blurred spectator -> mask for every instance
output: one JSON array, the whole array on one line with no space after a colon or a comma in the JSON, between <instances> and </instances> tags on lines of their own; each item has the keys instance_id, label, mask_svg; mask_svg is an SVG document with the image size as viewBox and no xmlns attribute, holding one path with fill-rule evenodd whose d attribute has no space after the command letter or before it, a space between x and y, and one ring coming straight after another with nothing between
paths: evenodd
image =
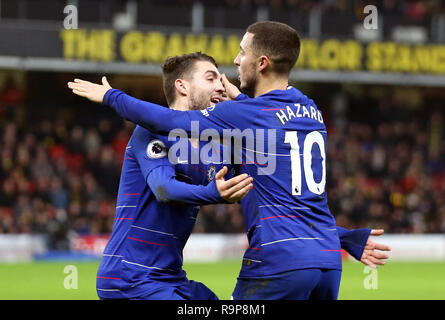
<instances>
[{"instance_id":1,"label":"blurred spectator","mask_svg":"<svg viewBox=\"0 0 445 320\"><path fill-rule=\"evenodd\" d=\"M8 118L14 118L15 116L16 110L20 105L23 101L24 97L24 93L20 86L16 83L12 77L8 77L5 84L0 92L0 119Z\"/></svg>"}]
</instances>

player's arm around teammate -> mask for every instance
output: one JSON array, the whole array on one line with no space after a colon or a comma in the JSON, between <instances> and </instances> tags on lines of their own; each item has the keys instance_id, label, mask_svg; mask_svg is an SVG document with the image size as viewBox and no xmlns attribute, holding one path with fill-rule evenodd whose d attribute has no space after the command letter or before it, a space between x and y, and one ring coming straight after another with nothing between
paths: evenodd
<instances>
[{"instance_id":1,"label":"player's arm around teammate","mask_svg":"<svg viewBox=\"0 0 445 320\"><path fill-rule=\"evenodd\" d=\"M389 258L387 252L392 249L386 244L373 241L370 236L380 236L384 231L380 229L364 229L348 230L337 226L339 234L342 248L346 250L352 256L364 264L374 268L378 265L385 265L384 260ZM102 103L105 95L112 88L105 77L102 77L102 84L98 84L83 80L77 79L68 83L68 87L77 95L84 97L96 103ZM219 185L223 199L229 202L236 202L240 196L244 197L247 193L250 187L245 177L239 177L235 180L231 179L226 181L221 180L221 173L223 177L226 174L219 171L215 183ZM241 93L237 87L228 81L225 75L222 75L222 82L225 88L228 99L239 99ZM227 198L223 198L223 193Z\"/></svg>"},{"instance_id":2,"label":"player's arm around teammate","mask_svg":"<svg viewBox=\"0 0 445 320\"><path fill-rule=\"evenodd\" d=\"M227 167L224 167L216 173L215 178L206 186L198 185L193 185L176 180L173 164L171 167L160 167L157 171L150 173L150 178L148 183L156 198L160 203L175 204L185 204L200 205L220 203L234 203L238 202L246 196L249 191L253 186L253 178L245 174L238 175L228 180L224 178L228 171Z\"/></svg>"}]
</instances>

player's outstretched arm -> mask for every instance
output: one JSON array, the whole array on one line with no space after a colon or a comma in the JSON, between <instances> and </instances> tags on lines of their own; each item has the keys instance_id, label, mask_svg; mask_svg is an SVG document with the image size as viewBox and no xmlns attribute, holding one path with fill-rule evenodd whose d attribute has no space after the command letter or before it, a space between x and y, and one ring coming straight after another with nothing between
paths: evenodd
<instances>
[{"instance_id":1,"label":"player's outstretched arm","mask_svg":"<svg viewBox=\"0 0 445 320\"><path fill-rule=\"evenodd\" d=\"M167 135L174 129L183 129L191 136L192 129L197 130L199 134L206 129L212 129L217 130L220 135L223 135L225 129L233 129L238 128L244 131L246 124L246 119L255 118L255 116L247 112L241 108L237 101L225 101L218 104L205 110L194 110L184 111L174 110L152 103L140 100L130 96L119 90L113 89L103 76L102 85L82 80L77 79L73 82L68 83L69 88L76 94L95 102L101 102L113 108L120 116L145 128L152 132ZM191 125L195 120L200 125L194 127ZM232 103L238 104L234 109ZM244 124L240 127L239 122Z\"/></svg>"}]
</instances>

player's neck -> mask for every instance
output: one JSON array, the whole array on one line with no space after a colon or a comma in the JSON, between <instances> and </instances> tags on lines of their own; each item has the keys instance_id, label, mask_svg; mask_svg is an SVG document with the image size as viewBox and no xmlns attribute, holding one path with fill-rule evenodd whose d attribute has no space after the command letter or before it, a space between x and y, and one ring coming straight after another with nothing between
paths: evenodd
<instances>
[{"instance_id":1,"label":"player's neck","mask_svg":"<svg viewBox=\"0 0 445 320\"><path fill-rule=\"evenodd\" d=\"M264 78L259 81L258 82L256 87L254 96L257 97L259 96L267 93L274 90L286 90L288 86L288 78L286 77L277 77L273 78Z\"/></svg>"},{"instance_id":2,"label":"player's neck","mask_svg":"<svg viewBox=\"0 0 445 320\"><path fill-rule=\"evenodd\" d=\"M185 100L181 97L179 97L169 105L169 108L175 110L185 111L189 110L189 101L184 96Z\"/></svg>"}]
</instances>

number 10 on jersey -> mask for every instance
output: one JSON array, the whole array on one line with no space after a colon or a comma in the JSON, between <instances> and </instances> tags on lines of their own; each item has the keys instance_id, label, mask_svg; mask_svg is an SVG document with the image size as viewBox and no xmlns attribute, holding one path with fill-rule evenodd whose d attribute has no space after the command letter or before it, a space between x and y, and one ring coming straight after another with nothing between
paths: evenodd
<instances>
[{"instance_id":1,"label":"number 10 on jersey","mask_svg":"<svg viewBox=\"0 0 445 320\"><path fill-rule=\"evenodd\" d=\"M285 134L285 138L284 142L290 144L291 171L292 187L292 195L297 196L302 195L302 171L304 170L305 181L308 188L314 194L320 195L325 192L326 176L326 152L324 139L320 132L316 131L309 132L304 138L303 147L303 152L300 156L300 148L297 131L287 131ZM320 151L321 159L321 170L322 168L321 180L318 182L315 181L314 174L312 167L312 159L313 161L312 150L314 144L318 144ZM301 156L302 154L303 161L301 161ZM301 163L301 162L303 162L303 167Z\"/></svg>"}]
</instances>

